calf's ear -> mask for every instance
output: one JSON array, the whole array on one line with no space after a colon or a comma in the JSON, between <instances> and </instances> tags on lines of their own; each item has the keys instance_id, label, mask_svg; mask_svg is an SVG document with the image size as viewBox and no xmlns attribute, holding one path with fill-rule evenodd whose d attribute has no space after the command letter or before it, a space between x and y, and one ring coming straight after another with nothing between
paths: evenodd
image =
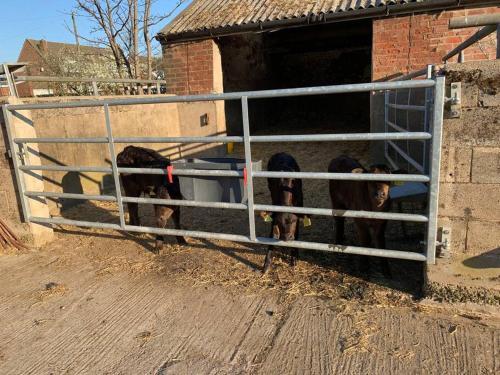
<instances>
[{"instance_id":1,"label":"calf's ear","mask_svg":"<svg viewBox=\"0 0 500 375\"><path fill-rule=\"evenodd\" d=\"M351 173L362 173L364 172L363 169L364 168L356 168L352 170Z\"/></svg>"}]
</instances>

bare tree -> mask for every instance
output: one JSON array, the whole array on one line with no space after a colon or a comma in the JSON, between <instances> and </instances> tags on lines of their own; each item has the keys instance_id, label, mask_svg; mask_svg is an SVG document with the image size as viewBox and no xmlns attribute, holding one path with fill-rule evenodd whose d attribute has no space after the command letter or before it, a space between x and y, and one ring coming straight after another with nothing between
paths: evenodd
<instances>
[{"instance_id":1,"label":"bare tree","mask_svg":"<svg viewBox=\"0 0 500 375\"><path fill-rule=\"evenodd\" d=\"M80 31L79 38L98 46L110 48L112 53L119 76L122 77L124 73L130 78L143 78L145 74L149 80L153 75L153 57L152 38L150 34L151 27L172 16L175 11L188 0L178 0L172 9L165 14L158 15L152 14L152 0L75 0L75 13L81 17L86 17L93 21L93 26L88 32L88 36L83 36ZM140 66L144 64L144 59L140 59L142 54L146 54L145 69ZM138 37L142 31L142 40ZM72 32L72 28L67 28Z\"/></svg>"},{"instance_id":2,"label":"bare tree","mask_svg":"<svg viewBox=\"0 0 500 375\"><path fill-rule=\"evenodd\" d=\"M152 58L151 41L149 33L149 28L151 20L151 0L145 0L143 18L143 36L146 47L147 65L147 79L152 79Z\"/></svg>"}]
</instances>

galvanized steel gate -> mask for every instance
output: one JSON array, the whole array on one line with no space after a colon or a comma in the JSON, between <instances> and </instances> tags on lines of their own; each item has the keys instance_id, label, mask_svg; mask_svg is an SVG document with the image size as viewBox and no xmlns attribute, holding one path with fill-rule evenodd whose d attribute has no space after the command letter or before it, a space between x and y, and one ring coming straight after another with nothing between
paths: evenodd
<instances>
[{"instance_id":1,"label":"galvanized steel gate","mask_svg":"<svg viewBox=\"0 0 500 375\"><path fill-rule=\"evenodd\" d=\"M435 263L437 222L437 208L445 82L443 77L432 79L305 88L188 96L123 99L91 100L63 103L4 105L3 109L25 221L43 224L57 224L110 229L145 233L214 239L352 254L366 255L422 261ZM126 197L122 195L119 179L120 173L166 174L165 170L140 168L117 168L115 144L148 143L222 143L237 142L244 144L247 178L248 204L241 204ZM250 134L249 123L248 101L252 99L348 93L386 91L386 106L398 111L425 111L424 131L408 131L392 121L389 125L392 129L379 133L254 136ZM251 144L260 142L362 141L378 141L394 142L416 140L431 143L427 149L429 165L417 174L373 174L252 171ZM328 180L386 181L418 182L427 183L429 192L427 215L289 207L254 204L253 178L282 178L281 177ZM264 237L257 237L255 231L255 211L291 212L314 215L396 220L427 223L426 241L422 253L298 241L286 242ZM132 137L114 137L110 120L109 107L127 105L211 101L218 100L241 100L243 119L243 136L175 137L158 138ZM244 210L248 211L248 235L241 235L126 225L123 204L128 202ZM19 110L35 110L102 106L104 110L107 137L95 138L13 138L9 119ZM34 171L61 171L110 173L114 177L116 195L95 195L29 191L24 188L24 174ZM26 165L23 155L27 150L26 145L37 143L95 143L108 144L111 160L111 167L40 165ZM79 221L53 217L35 217L30 214L28 199L57 198L118 202L120 224ZM424 105L401 104L388 100L394 92L410 89L426 91ZM242 171L203 170L186 170L174 169L174 175L244 178ZM404 156L404 149L399 154Z\"/></svg>"}]
</instances>

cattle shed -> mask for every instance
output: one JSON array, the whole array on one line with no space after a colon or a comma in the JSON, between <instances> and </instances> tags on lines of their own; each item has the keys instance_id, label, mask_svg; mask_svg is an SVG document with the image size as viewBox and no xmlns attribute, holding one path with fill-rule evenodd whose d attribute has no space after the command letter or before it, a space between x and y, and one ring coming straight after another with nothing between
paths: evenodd
<instances>
[{"instance_id":1,"label":"cattle shed","mask_svg":"<svg viewBox=\"0 0 500 375\"><path fill-rule=\"evenodd\" d=\"M156 36L162 44L169 90L176 95L305 87L387 80L441 61L441 57L475 31L470 29L448 30L448 22L451 17L496 12L500 11L493 1L365 0L307 1L261 0L257 1L196 0ZM272 132L281 129L291 129L305 125L310 129L361 131L380 128L381 115L379 102L366 93L304 99L291 98L252 103L250 110L251 129ZM225 109L228 134L241 134L241 112L237 103L227 103ZM465 59L487 60L495 56L495 47L493 42L469 48L465 53Z\"/></svg>"}]
</instances>

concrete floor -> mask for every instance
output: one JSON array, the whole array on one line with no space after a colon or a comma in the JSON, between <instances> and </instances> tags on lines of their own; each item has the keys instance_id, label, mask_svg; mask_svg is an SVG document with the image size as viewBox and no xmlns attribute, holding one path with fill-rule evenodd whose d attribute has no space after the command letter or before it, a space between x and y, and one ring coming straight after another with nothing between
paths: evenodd
<instances>
[{"instance_id":1,"label":"concrete floor","mask_svg":"<svg viewBox=\"0 0 500 375\"><path fill-rule=\"evenodd\" d=\"M151 239L146 237L122 237L108 232L75 234L59 232L57 241L38 252L0 255L0 373L5 374L488 374L500 373L500 334L498 316L466 312L449 305L433 305L412 301L412 297L370 282L366 284L367 291L376 290L383 298L368 298L326 297L308 291L327 271L302 261L295 271L290 271L280 264L275 272L280 280L288 272L296 273L297 280L277 288L272 278L265 279L222 249L233 248L234 254L245 255L230 243L217 243L212 251L193 246L180 250L177 245L168 245L159 257L145 250ZM252 255L254 262L262 262L262 252ZM230 276L237 271L247 278L239 280ZM256 288L248 288L253 281L265 280ZM344 291L346 282L332 287ZM225 283L221 283L224 274L229 275ZM307 284L310 288L295 288Z\"/></svg>"}]
</instances>

